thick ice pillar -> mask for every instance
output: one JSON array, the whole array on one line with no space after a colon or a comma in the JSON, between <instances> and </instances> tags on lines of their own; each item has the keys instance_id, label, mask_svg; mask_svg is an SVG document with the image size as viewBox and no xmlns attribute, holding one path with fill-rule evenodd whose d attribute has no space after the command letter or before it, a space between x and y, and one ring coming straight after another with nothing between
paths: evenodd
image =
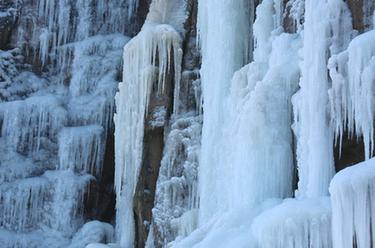
<instances>
[{"instance_id":1,"label":"thick ice pillar","mask_svg":"<svg viewBox=\"0 0 375 248\"><path fill-rule=\"evenodd\" d=\"M330 26L329 11L327 0L307 0L305 10L305 19L303 35L303 40L304 46L302 52L303 57L302 70L302 76L300 82L301 89L294 97L295 119L295 130L297 137L297 154L299 178L298 191L297 193L298 197L318 197L328 195L328 185L334 173L332 141L332 134L327 116L328 100L328 89L329 85L327 67L330 32Z\"/></svg>"},{"instance_id":2,"label":"thick ice pillar","mask_svg":"<svg viewBox=\"0 0 375 248\"><path fill-rule=\"evenodd\" d=\"M234 72L240 68L247 61L249 26L246 12L248 1L244 0L239 1L219 0L200 0L198 7L198 25L201 45L202 57L202 61L201 74L202 82L204 118L203 122L202 147L199 176L200 206L200 221L203 223L213 215L218 210L224 208L223 204L223 200L226 196L224 191L225 185L223 180L225 180L225 174L228 169L220 160L220 151L219 147L221 143L222 133L222 124L226 116L223 105L225 97L229 94L229 89L231 78Z\"/></svg>"}]
</instances>

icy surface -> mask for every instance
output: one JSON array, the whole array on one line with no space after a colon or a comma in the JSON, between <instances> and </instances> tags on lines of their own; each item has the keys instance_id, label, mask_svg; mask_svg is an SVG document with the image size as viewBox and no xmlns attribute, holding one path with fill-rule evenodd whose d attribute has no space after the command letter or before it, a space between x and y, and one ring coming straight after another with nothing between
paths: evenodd
<instances>
[{"instance_id":1,"label":"icy surface","mask_svg":"<svg viewBox=\"0 0 375 248\"><path fill-rule=\"evenodd\" d=\"M110 224L97 221L92 221L85 224L75 235L72 240L72 243L67 248L77 248L92 247L95 245L88 245L92 243L103 243L101 244L112 243L114 240L114 228ZM106 247L105 244L101 246ZM96 246L100 247L99 244Z\"/></svg>"},{"instance_id":2,"label":"icy surface","mask_svg":"<svg viewBox=\"0 0 375 248\"><path fill-rule=\"evenodd\" d=\"M202 146L199 171L200 213L199 221L203 223L208 220L216 212L225 208L224 203L220 201L220 197L225 198L225 191L227 186L220 175L224 175L227 170L226 166L223 167L224 163L220 163L219 158L222 151L218 149L221 143L222 131L221 125L226 118L224 108L224 100L229 91L230 84L230 80L234 72L240 68L247 60L247 54L249 42L247 21L246 8L246 1L222 1L218 4L213 1L199 1L198 6L198 25L202 56L201 78L202 82L203 107L204 111L203 119Z\"/></svg>"},{"instance_id":3,"label":"icy surface","mask_svg":"<svg viewBox=\"0 0 375 248\"><path fill-rule=\"evenodd\" d=\"M331 213L330 202L328 196L323 198L319 198L302 200L288 199L279 205L270 209L265 211L254 219L252 227L252 231L256 241L256 247L267 248L294 248L301 247L327 248L332 247L331 232Z\"/></svg>"},{"instance_id":4,"label":"icy surface","mask_svg":"<svg viewBox=\"0 0 375 248\"><path fill-rule=\"evenodd\" d=\"M374 191L375 187L375 172L374 167L375 163L375 159L371 159L339 172L333 179L330 185L330 189L332 206L332 218L333 244L335 248L347 248L352 247L355 243L357 248L371 247L375 245L375 235L374 231L375 225L374 221L375 209L372 203L374 201L375 193Z\"/></svg>"}]
</instances>

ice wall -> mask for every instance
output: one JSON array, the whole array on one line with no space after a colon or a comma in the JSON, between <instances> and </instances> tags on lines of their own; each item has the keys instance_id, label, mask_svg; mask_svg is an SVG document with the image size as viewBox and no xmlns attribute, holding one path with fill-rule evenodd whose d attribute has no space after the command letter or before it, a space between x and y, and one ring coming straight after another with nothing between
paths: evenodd
<instances>
[{"instance_id":1,"label":"ice wall","mask_svg":"<svg viewBox=\"0 0 375 248\"><path fill-rule=\"evenodd\" d=\"M85 206L91 189L91 196L96 194L94 185L101 179L104 154L108 134L113 126L114 100L121 64L122 49L128 38L117 32L125 32L126 23L121 21L126 14L127 6L124 1L42 1L20 1L18 26L14 33L14 45L20 47L7 51L0 51L0 89L1 93L0 116L0 246L5 248L68 247L74 235L87 219ZM112 238L108 236L108 240L93 239L100 231L109 228L104 225L96 225L96 232L86 232L88 241L97 242L113 242ZM78 237L73 242L84 242L71 247L83 247L88 244ZM33 66L26 64L32 62Z\"/></svg>"},{"instance_id":2,"label":"ice wall","mask_svg":"<svg viewBox=\"0 0 375 248\"><path fill-rule=\"evenodd\" d=\"M199 21L202 57L203 121L202 145L199 174L200 203L199 210L199 226L187 238L178 238L168 245L176 247L332 247L332 237L338 239L346 235L346 228L340 229L345 218L343 213L332 222L334 233L331 237L331 217L340 206L337 198L331 210L328 187L334 172L333 150L335 145L340 146L346 132L364 140L366 158L373 157L373 75L368 68L373 68L372 57L372 30L354 39L357 34L352 27L351 15L345 2L340 0L304 1L270 1L259 2L253 29L254 41L253 62L234 73L233 58L244 58L236 54L248 55L240 44L233 45L231 38L236 37L239 44L245 40L239 32L230 32L247 24L238 8L239 3L199 1ZM362 230L367 229L372 217L368 215L358 217ZM293 183L297 178L298 182L295 198L270 202L272 198L293 197ZM366 1L363 6L364 17L368 16L367 11L373 9ZM297 163L298 178L293 176L295 158ZM230 18L231 11L237 11L235 17ZM296 145L296 158L292 151ZM230 88L229 78L233 76ZM355 237L354 231L348 237ZM350 206L357 203L344 203Z\"/></svg>"}]
</instances>

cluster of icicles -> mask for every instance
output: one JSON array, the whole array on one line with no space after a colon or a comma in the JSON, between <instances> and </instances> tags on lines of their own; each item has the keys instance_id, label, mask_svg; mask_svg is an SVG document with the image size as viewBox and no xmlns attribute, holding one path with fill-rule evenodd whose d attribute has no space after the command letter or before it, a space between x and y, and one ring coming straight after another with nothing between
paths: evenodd
<instances>
[{"instance_id":1,"label":"cluster of icicles","mask_svg":"<svg viewBox=\"0 0 375 248\"><path fill-rule=\"evenodd\" d=\"M194 220L186 221L181 219L182 223L198 223L196 230L176 231L180 236L168 246L174 247L267 247L271 248L314 247L352 247L354 243L361 248L375 246L373 221L375 210L366 199L374 199L375 192L371 181L375 175L372 161L349 169L355 171L351 180L348 172L339 173L331 183L334 173L333 145L341 146L345 134L353 138L363 137L366 160L373 156L374 136L375 32L368 16L363 18L366 29L362 35L353 29L350 10L343 0L294 0L286 2L279 0L263 0L256 8L255 22L251 23L254 1L200 0L198 6L198 25L202 59L201 71L203 98L203 128L201 142L198 190L200 200L198 214L185 215ZM120 92L116 99L118 110L116 117L116 188L118 200L117 223L122 246L129 247L134 244L134 226L132 214L132 201L142 156L143 124L150 88L156 81L162 89L167 65L173 64L176 82L178 86L180 69L179 36L170 26L146 25L140 34L124 48L124 83L120 85ZM284 29L286 17L291 21L293 32L288 34ZM374 2L363 0L363 10L374 9ZM296 169L298 173L298 187L294 189ZM293 163L296 149L297 169ZM172 63L170 54L173 49L174 58Z\"/></svg>"}]
</instances>

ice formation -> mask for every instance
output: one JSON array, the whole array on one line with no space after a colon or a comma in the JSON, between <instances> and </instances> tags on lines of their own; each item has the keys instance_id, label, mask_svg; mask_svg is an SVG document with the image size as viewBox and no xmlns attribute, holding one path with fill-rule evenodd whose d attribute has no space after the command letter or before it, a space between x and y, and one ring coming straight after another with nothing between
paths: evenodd
<instances>
[{"instance_id":1,"label":"ice formation","mask_svg":"<svg viewBox=\"0 0 375 248\"><path fill-rule=\"evenodd\" d=\"M166 245L177 237L185 237L191 233L197 226L198 216L198 184L197 180L198 174L198 166L200 145L201 125L201 116L195 116L193 112L186 115L182 116L174 121L171 126L171 130L167 138L157 184L155 204L153 211L154 220L152 234L156 234L164 238L159 245ZM152 237L148 238L154 242Z\"/></svg>"},{"instance_id":2,"label":"ice formation","mask_svg":"<svg viewBox=\"0 0 375 248\"><path fill-rule=\"evenodd\" d=\"M261 1L256 10L256 17L253 28L254 41L253 62L234 73L229 91L229 80L234 71L228 71L235 65L232 59L244 46L232 44L230 39L241 33L229 33L244 24L242 8L230 7L237 12L234 19L226 19L231 12L219 9L237 3L200 1L199 9L204 17L199 20L202 48L203 125L202 146L199 175L200 199L198 228L185 238L173 241L170 245L174 247L332 247L331 224L331 212L336 210L329 205L328 187L334 172L333 149L335 134L339 145L347 128L358 137L363 137L367 158L372 157L373 115L373 97L372 84L374 80L369 68L374 68L372 62L372 30L349 42L357 35L353 32L348 6L341 0L324 1L290 1L284 6L282 1ZM297 142L298 186L295 199L287 199L282 203L263 208L258 206L272 198L284 198L293 196L293 140L291 126ZM295 34L284 34L284 18L288 13L295 26ZM347 95L342 94L340 86L348 88ZM348 58L348 52L352 50L352 62ZM239 43L247 39L242 37L235 40ZM357 83L350 89L350 80ZM247 239L239 233L247 233ZM358 105L351 107L351 101ZM247 54L242 49L241 55ZM300 90L295 94L299 84ZM215 17L218 12L221 17ZM226 24L219 24L224 20ZM212 43L206 44L211 39Z\"/></svg>"},{"instance_id":3,"label":"ice formation","mask_svg":"<svg viewBox=\"0 0 375 248\"><path fill-rule=\"evenodd\" d=\"M198 24L202 55L202 67L200 72L202 81L202 93L204 101L203 105L204 113L203 118L202 147L199 170L200 212L200 221L204 223L216 212L226 207L225 204L227 186L219 175L224 175L227 169L224 163L220 163L219 156L218 144L221 144L222 130L220 126L224 121L225 117L224 106L224 99L230 87L230 80L234 72L240 68L247 61L249 48L248 33L249 27L246 12L247 6L245 1L223 1L218 4L214 1L199 1L198 6Z\"/></svg>"},{"instance_id":4,"label":"ice formation","mask_svg":"<svg viewBox=\"0 0 375 248\"><path fill-rule=\"evenodd\" d=\"M66 170L68 169L77 172L84 172L99 176L101 175L101 170L103 151L104 145L102 144L103 138L103 126L93 126L74 127L64 128L59 134L59 160L60 158L58 169L62 170Z\"/></svg>"},{"instance_id":5,"label":"ice formation","mask_svg":"<svg viewBox=\"0 0 375 248\"><path fill-rule=\"evenodd\" d=\"M0 1L0 48L0 69L0 246L7 248L84 248L135 247L147 234L136 233L141 225L148 234L146 248L159 247L342 248L375 246L373 194L374 119L375 45L375 2L371 0L354 1L334 0L143 0L44 0L22 1ZM92 220L85 201L103 180L105 150L115 123L115 158L116 226ZM158 132L161 163L148 170L148 141L153 134L150 130ZM349 142L355 143L355 151L360 153L362 142L365 162L343 170L334 176L335 170L352 164L344 160ZM145 219L136 207L143 203L138 197L139 189L152 203ZM145 179L156 183L156 193L140 186ZM12 34L5 32L4 23L13 17ZM135 35L130 41L124 34ZM145 22L137 35L137 29Z\"/></svg>"},{"instance_id":6,"label":"ice formation","mask_svg":"<svg viewBox=\"0 0 375 248\"><path fill-rule=\"evenodd\" d=\"M124 49L124 58L123 81L119 86L119 92L116 96L117 111L115 117L116 174L115 179L117 202L117 231L121 246L128 247L133 246L134 238L133 198L142 160L144 126L145 118L150 97L153 88L157 88L158 94L163 92L168 75L171 75L173 67L175 90L179 88L181 69L181 63L182 55L180 35L176 32L172 26L165 24L157 24L154 18L143 26L142 31L127 44Z\"/></svg>"},{"instance_id":7,"label":"ice formation","mask_svg":"<svg viewBox=\"0 0 375 248\"><path fill-rule=\"evenodd\" d=\"M375 246L374 231L374 218L375 210L372 203L374 199L374 164L375 160L371 159L339 172L333 179L331 183L330 188L332 207L332 214L333 248L348 248L354 246L360 248Z\"/></svg>"},{"instance_id":8,"label":"ice formation","mask_svg":"<svg viewBox=\"0 0 375 248\"><path fill-rule=\"evenodd\" d=\"M101 179L103 160L108 133L113 126L112 118L114 111L114 97L118 82L118 76L121 66L122 47L130 39L122 34L128 28L125 23L120 21L127 12L125 1L54 1L42 0L38 1L17 1L20 16L14 34L17 48L7 51L0 51L0 163L0 246L6 248L40 248L49 247L53 248L74 247L83 247L92 242L114 242L109 225L88 225L92 232L86 232L85 237L72 237L87 220L85 205L90 188ZM39 73L33 73L28 61L33 61ZM106 233L101 241L94 238L101 233L100 228ZM6 3L0 2L0 9Z\"/></svg>"},{"instance_id":9,"label":"ice formation","mask_svg":"<svg viewBox=\"0 0 375 248\"><path fill-rule=\"evenodd\" d=\"M373 127L374 119L374 105L373 84L375 77L373 70L375 63L375 48L374 44L375 38L375 31L369 31L353 39L350 43L348 49L335 56L331 57L329 66L332 79L332 88L330 92L331 96L331 114L335 123L337 135L342 139L344 131L348 131L350 135L354 135L358 137L363 137L366 160L372 157L374 149L374 131Z\"/></svg>"},{"instance_id":10,"label":"ice formation","mask_svg":"<svg viewBox=\"0 0 375 248\"><path fill-rule=\"evenodd\" d=\"M279 205L275 207L265 211L255 218L253 223L252 230L256 243L255 247L268 248L287 248L308 247L327 248L332 247L331 234L331 216L330 201L328 197L323 198L317 198L302 200L288 199Z\"/></svg>"},{"instance_id":11,"label":"ice formation","mask_svg":"<svg viewBox=\"0 0 375 248\"><path fill-rule=\"evenodd\" d=\"M326 110L328 103L328 91L329 83L327 74L328 46L327 40L330 33L330 25L329 18L321 18L321 14L329 16L329 7L325 0L320 1L306 1L304 31L304 39L302 72L300 84L301 90L294 96L293 103L295 110L295 124L294 128L297 138L297 155L299 176L298 193L298 197L316 197L328 195L328 185L334 173L332 142L332 134L329 127L329 121L327 118Z\"/></svg>"}]
</instances>

